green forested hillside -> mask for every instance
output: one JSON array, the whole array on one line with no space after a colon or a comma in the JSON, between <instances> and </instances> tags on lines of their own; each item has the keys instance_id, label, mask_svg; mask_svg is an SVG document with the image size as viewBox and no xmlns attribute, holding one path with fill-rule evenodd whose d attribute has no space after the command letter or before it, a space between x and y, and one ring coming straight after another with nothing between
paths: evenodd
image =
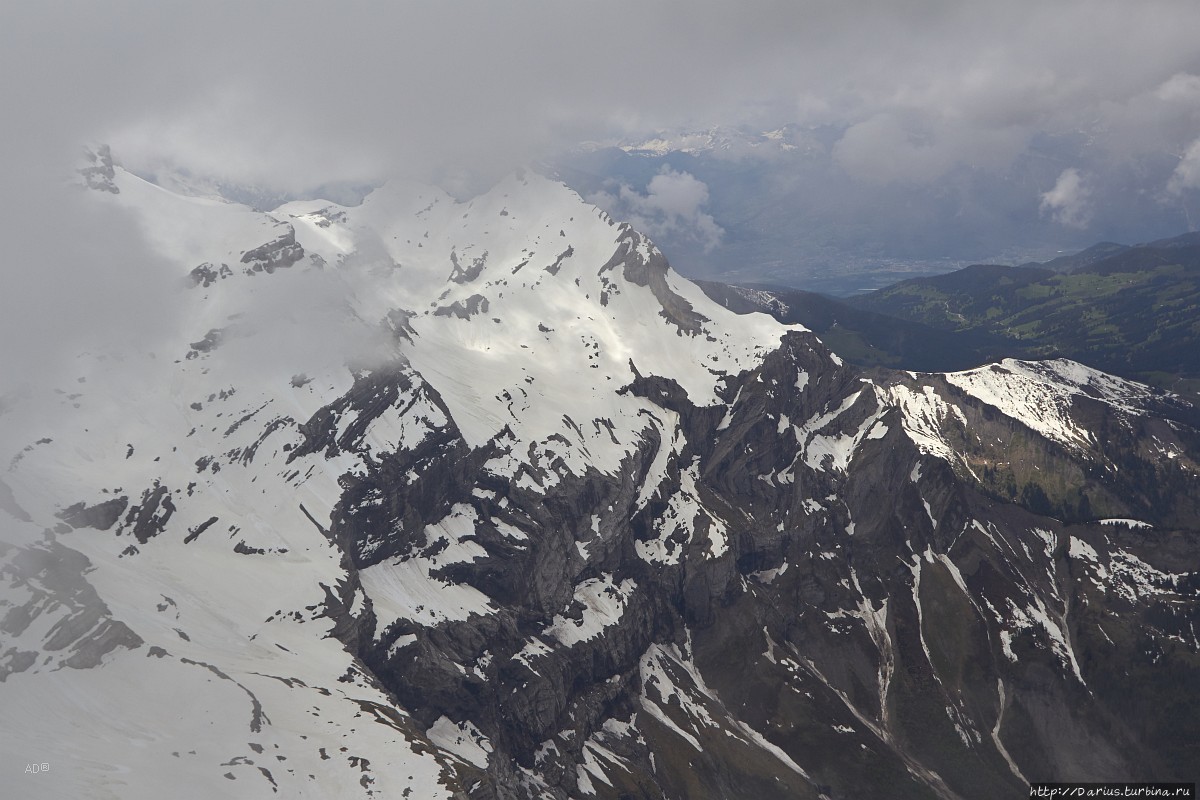
<instances>
[{"instance_id":1,"label":"green forested hillside","mask_svg":"<svg viewBox=\"0 0 1200 800\"><path fill-rule=\"evenodd\" d=\"M1200 239L1195 234L1118 250L1104 258L1077 260L1072 272L1055 272L1044 267L973 266L944 276L910 280L846 301L854 307L947 331L987 334L1008 341L1012 354L1028 357L1066 356L1110 372L1170 385L1180 378L1189 384L1200 378Z\"/></svg>"}]
</instances>

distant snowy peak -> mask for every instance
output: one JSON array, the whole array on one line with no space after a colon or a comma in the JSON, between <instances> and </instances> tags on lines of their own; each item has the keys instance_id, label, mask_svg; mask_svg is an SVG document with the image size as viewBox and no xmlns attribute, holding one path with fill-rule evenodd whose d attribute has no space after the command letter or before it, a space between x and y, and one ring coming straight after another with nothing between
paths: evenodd
<instances>
[{"instance_id":1,"label":"distant snowy peak","mask_svg":"<svg viewBox=\"0 0 1200 800\"><path fill-rule=\"evenodd\" d=\"M790 124L772 130L754 131L724 126L698 130L661 131L647 137L629 138L605 142L593 142L580 146L584 150L616 147L634 155L659 157L670 153L705 154L731 158L810 152L817 144L801 127Z\"/></svg>"},{"instance_id":2,"label":"distant snowy peak","mask_svg":"<svg viewBox=\"0 0 1200 800\"><path fill-rule=\"evenodd\" d=\"M1021 421L1048 438L1068 446L1088 446L1096 442L1095 433L1079 422L1071 412L1077 398L1090 398L1132 417L1144 413L1148 401L1158 394L1146 385L1118 378L1069 360L1059 359L1036 362L1011 359L967 371L946 374L946 380L968 394L998 409L1006 415Z\"/></svg>"}]
</instances>

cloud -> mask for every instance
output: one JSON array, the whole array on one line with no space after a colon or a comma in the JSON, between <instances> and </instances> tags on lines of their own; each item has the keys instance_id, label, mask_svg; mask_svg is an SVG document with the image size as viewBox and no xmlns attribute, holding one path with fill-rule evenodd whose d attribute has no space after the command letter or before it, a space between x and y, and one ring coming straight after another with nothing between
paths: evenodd
<instances>
[{"instance_id":1,"label":"cloud","mask_svg":"<svg viewBox=\"0 0 1200 800\"><path fill-rule=\"evenodd\" d=\"M1030 134L1018 128L1008 127L993 129L971 127L957 122L924 119L910 113L905 118L889 113L881 113L850 127L833 148L833 159L854 178L873 183L887 183L898 181L927 183L937 180L956 166L963 165L999 168L1008 165L1024 147Z\"/></svg>"},{"instance_id":2,"label":"cloud","mask_svg":"<svg viewBox=\"0 0 1200 800\"><path fill-rule=\"evenodd\" d=\"M1048 215L1058 223L1071 228L1086 228L1092 218L1092 193L1087 181L1077 168L1068 168L1061 172L1054 187L1041 195L1040 208L1043 214Z\"/></svg>"},{"instance_id":3,"label":"cloud","mask_svg":"<svg viewBox=\"0 0 1200 800\"><path fill-rule=\"evenodd\" d=\"M154 335L172 320L174 302L184 287L180 276L145 244L141 231L127 214L65 178L19 198L7 198L4 207L3 267L0 309L0 394L31 381L64 380L72 357L82 351L132 352L152 349Z\"/></svg>"},{"instance_id":4,"label":"cloud","mask_svg":"<svg viewBox=\"0 0 1200 800\"><path fill-rule=\"evenodd\" d=\"M1194 107L1200 100L1200 76L1184 73L1178 73L1166 80L1154 91L1154 95L1159 99L1165 102L1180 102Z\"/></svg>"},{"instance_id":5,"label":"cloud","mask_svg":"<svg viewBox=\"0 0 1200 800\"><path fill-rule=\"evenodd\" d=\"M1184 190L1200 188L1200 137L1192 142L1184 153L1172 174L1168 182L1167 188L1170 193L1176 195L1181 194Z\"/></svg>"},{"instance_id":6,"label":"cloud","mask_svg":"<svg viewBox=\"0 0 1200 800\"><path fill-rule=\"evenodd\" d=\"M615 218L631 222L638 229L653 238L669 235L695 240L706 253L719 244L724 231L704 209L708 202L709 194L707 185L687 172L678 172L665 165L648 183L644 194L624 182L610 191L601 191L590 195L585 199L605 210Z\"/></svg>"},{"instance_id":7,"label":"cloud","mask_svg":"<svg viewBox=\"0 0 1200 800\"><path fill-rule=\"evenodd\" d=\"M612 133L728 123L820 122L851 128L882 116L931 135L916 155L935 169L964 158L993 163L1011 158L1015 133L1107 124L1103 112L1162 88L1154 114L1172 103L1171 75L1200 73L1192 33L1200 24L1200 7L1185 0L1068 0L1051 4L1022 0L1003 4L918 0L887 3L752 0L746 4L702 0L685 15L669 4L616 0L606 4L465 0L438 3L214 2L202 6L121 0L103 4L77 4L67 14L53 4L21 3L6 15L0 50L6 75L21 76L3 89L10 122L66 140L110 140L131 167L176 162L225 180L293 191L336 180L369 180L388 170L417 174L456 165L483 172L505 170L555 147Z\"/></svg>"}]
</instances>

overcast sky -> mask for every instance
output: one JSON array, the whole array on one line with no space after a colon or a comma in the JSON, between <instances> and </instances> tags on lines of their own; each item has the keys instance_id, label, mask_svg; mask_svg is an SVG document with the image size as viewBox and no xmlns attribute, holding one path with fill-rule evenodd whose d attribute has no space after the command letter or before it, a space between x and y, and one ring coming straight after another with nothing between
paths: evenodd
<instances>
[{"instance_id":1,"label":"overcast sky","mask_svg":"<svg viewBox=\"0 0 1200 800\"><path fill-rule=\"evenodd\" d=\"M21 150L70 151L81 139L105 139L131 165L167 158L230 180L295 190L337 179L372 180L393 169L422 172L436 165L509 165L572 141L679 126L722 124L836 123L850 126L836 148L846 171L864 178L922 179L960 161L1001 166L1020 152L1034 132L1085 129L1117 158L1163 148L1183 157L1200 134L1200 4L1193 2L941 2L933 0L858 2L412 2L355 4L291 0L277 3L55 2L8 4L0 30L7 156L29 163ZM1194 168L1180 181L1196 183Z\"/></svg>"},{"instance_id":2,"label":"overcast sky","mask_svg":"<svg viewBox=\"0 0 1200 800\"><path fill-rule=\"evenodd\" d=\"M120 161L145 171L172 164L220 180L291 193L332 181L376 181L394 172L427 178L463 170L493 175L577 141L709 125L835 125L844 129L830 154L848 181L885 184L932 181L961 163L1002 171L1042 133L1084 132L1098 161L1133 168L1145 157L1174 159L1169 179L1141 189L1169 200L1200 188L1200 6L1195 0L946 2L940 0L727 2L304 2L9 2L0 16L0 150L4 177L0 238L5 250L0 337L52 341L62 329L105 328L113 319L150 312L128 287L144 277L145 255L128 226L83 209L63 186L83 142L108 141ZM1087 225L1100 180L1087 169L1066 164L1056 184L1040 190L1041 212L1065 226ZM65 313L56 320L43 312L57 297Z\"/></svg>"}]
</instances>

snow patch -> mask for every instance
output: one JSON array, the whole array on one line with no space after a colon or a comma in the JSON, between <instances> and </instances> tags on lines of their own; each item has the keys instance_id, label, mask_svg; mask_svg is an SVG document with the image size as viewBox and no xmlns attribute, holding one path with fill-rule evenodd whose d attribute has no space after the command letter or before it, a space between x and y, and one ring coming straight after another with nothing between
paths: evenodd
<instances>
[{"instance_id":1,"label":"snow patch","mask_svg":"<svg viewBox=\"0 0 1200 800\"><path fill-rule=\"evenodd\" d=\"M583 605L582 616L578 619L557 614L545 634L567 647L598 637L607 628L619 622L630 597L636 588L636 583L631 579L625 579L618 584L613 582L613 575L605 575L599 578L588 580L575 587L574 602Z\"/></svg>"},{"instance_id":2,"label":"snow patch","mask_svg":"<svg viewBox=\"0 0 1200 800\"><path fill-rule=\"evenodd\" d=\"M489 739L481 733L470 720L456 723L442 715L427 732L427 737L440 748L453 754L460 759L480 769L486 769L493 749Z\"/></svg>"}]
</instances>

